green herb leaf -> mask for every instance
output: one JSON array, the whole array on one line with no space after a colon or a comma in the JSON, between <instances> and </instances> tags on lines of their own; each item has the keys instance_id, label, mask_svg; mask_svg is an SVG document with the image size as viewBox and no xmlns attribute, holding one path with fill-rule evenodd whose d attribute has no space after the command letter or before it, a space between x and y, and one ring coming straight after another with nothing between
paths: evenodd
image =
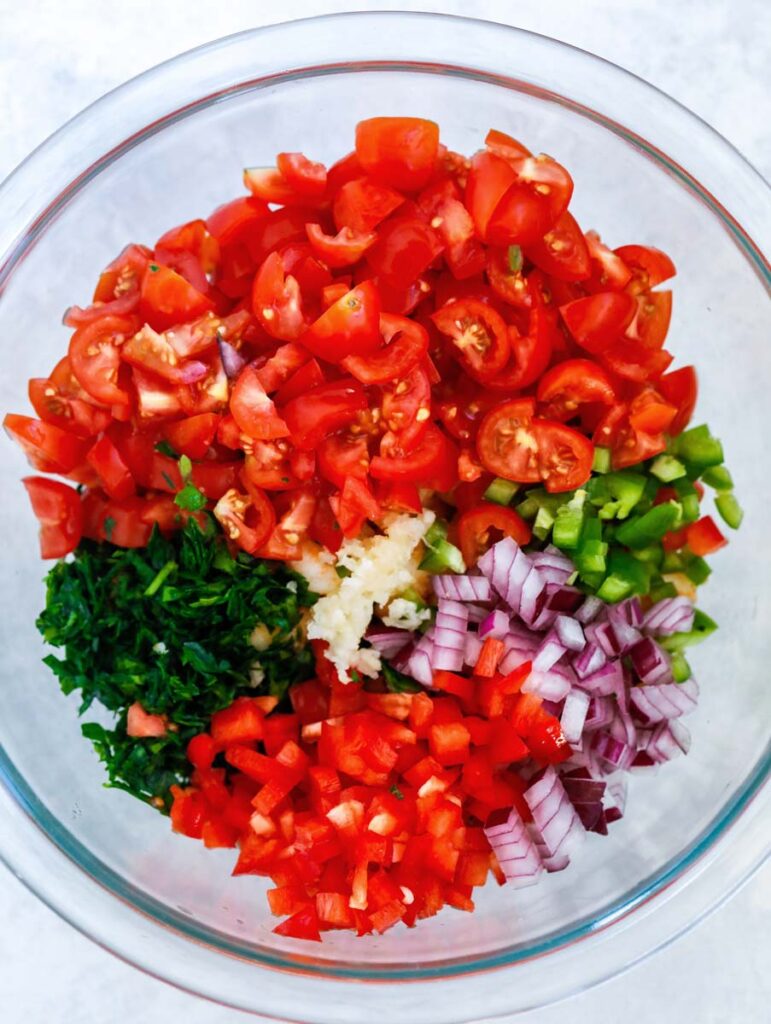
<instances>
[{"instance_id":1,"label":"green herb leaf","mask_svg":"<svg viewBox=\"0 0 771 1024\"><path fill-rule=\"evenodd\" d=\"M103 531L107 540L110 540L116 524L116 520L110 516L106 516L103 522Z\"/></svg>"},{"instance_id":2,"label":"green herb leaf","mask_svg":"<svg viewBox=\"0 0 771 1024\"><path fill-rule=\"evenodd\" d=\"M167 440L163 439L154 445L154 450L159 453L175 459L179 456Z\"/></svg>"},{"instance_id":3,"label":"green herb leaf","mask_svg":"<svg viewBox=\"0 0 771 1024\"><path fill-rule=\"evenodd\" d=\"M207 500L204 494L191 482L187 482L182 489L175 496L174 501L177 506L186 511L192 512L196 512L200 511L206 507Z\"/></svg>"},{"instance_id":4,"label":"green herb leaf","mask_svg":"<svg viewBox=\"0 0 771 1024\"><path fill-rule=\"evenodd\" d=\"M192 472L192 462L188 456L183 454L179 459L179 468L183 481L187 481Z\"/></svg>"}]
</instances>

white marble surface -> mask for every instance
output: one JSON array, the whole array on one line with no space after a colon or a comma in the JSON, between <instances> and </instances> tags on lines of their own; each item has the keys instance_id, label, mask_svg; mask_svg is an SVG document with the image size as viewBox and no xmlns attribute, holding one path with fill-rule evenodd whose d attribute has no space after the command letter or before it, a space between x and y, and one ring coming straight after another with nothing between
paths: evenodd
<instances>
[{"instance_id":1,"label":"white marble surface","mask_svg":"<svg viewBox=\"0 0 771 1024\"><path fill-rule=\"evenodd\" d=\"M716 127L768 177L771 173L770 61L771 7L767 0L544 0L534 4L503 0L376 3L234 0L215 5L179 0L31 0L0 0L0 178L60 124L112 87L153 64L207 40L262 23L345 9L417 9L469 14L514 24L569 41L624 65L673 95ZM759 1024L768 1020L771 997L771 869L765 868L735 898L686 937L621 978L555 1007L519 1018L524 1024L630 1020L634 1023ZM189 1024L234 1024L249 1017L202 1002L145 977L85 940L40 904L7 873L0 870L0 1019L6 1024L118 1024L133 1018L145 1024L165 1024L183 1019Z\"/></svg>"}]
</instances>

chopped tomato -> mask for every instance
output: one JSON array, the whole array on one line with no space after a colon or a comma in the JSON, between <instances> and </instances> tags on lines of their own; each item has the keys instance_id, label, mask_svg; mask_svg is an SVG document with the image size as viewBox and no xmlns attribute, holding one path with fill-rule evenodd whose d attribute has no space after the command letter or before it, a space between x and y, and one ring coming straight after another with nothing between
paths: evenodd
<instances>
[{"instance_id":1,"label":"chopped tomato","mask_svg":"<svg viewBox=\"0 0 771 1024\"><path fill-rule=\"evenodd\" d=\"M384 385L382 389L381 410L381 421L386 430L381 442L381 454L399 454L408 450L423 437L428 429L431 417L431 387L427 372L421 365L417 365L402 378Z\"/></svg>"},{"instance_id":2,"label":"chopped tomato","mask_svg":"<svg viewBox=\"0 0 771 1024\"><path fill-rule=\"evenodd\" d=\"M249 437L259 440L271 440L287 436L291 433L289 426L277 413L273 402L267 395L260 381L258 371L252 366L247 366L239 376L232 393L230 403L230 411L240 430Z\"/></svg>"},{"instance_id":3,"label":"chopped tomato","mask_svg":"<svg viewBox=\"0 0 771 1024\"><path fill-rule=\"evenodd\" d=\"M134 335L139 325L135 318L107 316L76 330L69 344L69 357L72 373L84 390L95 400L110 406L128 406L130 402L129 394L121 385L119 380L120 360L120 346Z\"/></svg>"},{"instance_id":4,"label":"chopped tomato","mask_svg":"<svg viewBox=\"0 0 771 1024\"><path fill-rule=\"evenodd\" d=\"M319 224L307 224L306 228L309 240L314 250L326 263L329 267L338 268L349 266L356 263L373 244L377 237L375 233L368 233L356 232L346 226L340 229L336 236L326 235Z\"/></svg>"},{"instance_id":5,"label":"chopped tomato","mask_svg":"<svg viewBox=\"0 0 771 1024\"><path fill-rule=\"evenodd\" d=\"M342 367L365 385L384 384L390 381L403 379L428 354L429 340L427 332L419 323L406 317L388 313L380 313L380 329L385 345L378 351L368 356L348 356L342 362Z\"/></svg>"},{"instance_id":6,"label":"chopped tomato","mask_svg":"<svg viewBox=\"0 0 771 1024\"><path fill-rule=\"evenodd\" d=\"M371 473L374 478L388 481L413 482L442 491L448 491L457 480L457 461L454 448L448 438L433 424L429 424L420 442L408 452L400 454L375 455L371 461Z\"/></svg>"},{"instance_id":7,"label":"chopped tomato","mask_svg":"<svg viewBox=\"0 0 771 1024\"><path fill-rule=\"evenodd\" d=\"M342 489L348 477L365 480L368 474L369 458L367 439L361 435L338 433L325 438L320 442L317 452L319 473L327 480Z\"/></svg>"},{"instance_id":8,"label":"chopped tomato","mask_svg":"<svg viewBox=\"0 0 771 1024\"><path fill-rule=\"evenodd\" d=\"M668 332L672 309L672 291L667 291L660 292L642 293L637 296L637 309L634 317L625 332L627 337L639 342L647 349L660 349L663 345Z\"/></svg>"},{"instance_id":9,"label":"chopped tomato","mask_svg":"<svg viewBox=\"0 0 771 1024\"><path fill-rule=\"evenodd\" d=\"M594 292L612 290L622 290L631 280L632 274L620 256L604 244L597 233L593 231L588 231L585 236L591 264L591 277L583 284L589 291Z\"/></svg>"},{"instance_id":10,"label":"chopped tomato","mask_svg":"<svg viewBox=\"0 0 771 1024\"><path fill-rule=\"evenodd\" d=\"M603 405L610 405L616 401L615 389L609 376L601 367L587 359L571 359L557 364L541 376L538 384L537 395L538 402L545 406L543 413L547 418L563 421L572 419L577 415L580 406L587 403L599 403Z\"/></svg>"},{"instance_id":11,"label":"chopped tomato","mask_svg":"<svg viewBox=\"0 0 771 1024\"><path fill-rule=\"evenodd\" d=\"M367 251L367 260L374 273L392 287L398 289L407 289L419 278L442 251L442 242L436 231L421 218L413 214L405 213L390 218L380 226L376 243Z\"/></svg>"},{"instance_id":12,"label":"chopped tomato","mask_svg":"<svg viewBox=\"0 0 771 1024\"><path fill-rule=\"evenodd\" d=\"M439 330L450 338L457 357L469 374L484 383L506 367L510 352L508 331L505 321L490 305L475 299L463 299L444 306L433 314L432 318Z\"/></svg>"},{"instance_id":13,"label":"chopped tomato","mask_svg":"<svg viewBox=\"0 0 771 1024\"><path fill-rule=\"evenodd\" d=\"M248 495L242 495L232 488L219 499L214 509L214 515L221 525L226 535L240 547L251 554L255 554L267 541L275 525L275 516L273 508L267 496L254 487L250 487Z\"/></svg>"},{"instance_id":14,"label":"chopped tomato","mask_svg":"<svg viewBox=\"0 0 771 1024\"><path fill-rule=\"evenodd\" d=\"M163 434L176 452L187 455L191 459L200 460L204 458L212 445L216 436L221 416L214 413L204 413L174 422L165 424L163 428Z\"/></svg>"},{"instance_id":15,"label":"chopped tomato","mask_svg":"<svg viewBox=\"0 0 771 1024\"><path fill-rule=\"evenodd\" d=\"M105 434L94 443L86 457L88 462L97 474L103 488L111 498L120 499L128 498L135 493L135 482L130 470L124 461L120 453L109 437Z\"/></svg>"},{"instance_id":16,"label":"chopped tomato","mask_svg":"<svg viewBox=\"0 0 771 1024\"><path fill-rule=\"evenodd\" d=\"M213 308L213 303L207 296L191 284L180 274L168 267L151 262L147 267L141 282L139 312L143 319L155 330L163 331L177 324L197 318Z\"/></svg>"},{"instance_id":17,"label":"chopped tomato","mask_svg":"<svg viewBox=\"0 0 771 1024\"><path fill-rule=\"evenodd\" d=\"M359 383L351 378L342 379L317 386L305 394L292 399L283 409L283 418L294 443L300 448L315 449L322 439L336 430L352 422L360 411L366 408L367 404L365 395Z\"/></svg>"},{"instance_id":18,"label":"chopped tomato","mask_svg":"<svg viewBox=\"0 0 771 1024\"><path fill-rule=\"evenodd\" d=\"M52 424L16 414L6 414L3 425L8 435L21 446L28 460L33 467L44 472L67 474L83 463L89 447L89 442Z\"/></svg>"},{"instance_id":19,"label":"chopped tomato","mask_svg":"<svg viewBox=\"0 0 771 1024\"><path fill-rule=\"evenodd\" d=\"M277 252L271 252L264 261L254 279L251 296L252 307L255 315L267 333L276 338L290 342L300 337L306 328L307 322L302 306L300 288L297 279L286 271L283 257Z\"/></svg>"},{"instance_id":20,"label":"chopped tomato","mask_svg":"<svg viewBox=\"0 0 771 1024\"><path fill-rule=\"evenodd\" d=\"M612 292L604 292L576 300L560 307L560 313L572 336L581 347L592 353L603 352L620 339L624 330L631 322L637 307L633 299L624 293Z\"/></svg>"},{"instance_id":21,"label":"chopped tomato","mask_svg":"<svg viewBox=\"0 0 771 1024\"><path fill-rule=\"evenodd\" d=\"M345 183L336 194L333 206L333 213L336 226L340 230L347 227L352 231L362 234L369 234L387 217L402 205L404 198L401 194L385 185L379 184L366 178L356 178Z\"/></svg>"},{"instance_id":22,"label":"chopped tomato","mask_svg":"<svg viewBox=\"0 0 771 1024\"><path fill-rule=\"evenodd\" d=\"M541 239L527 246L525 251L528 258L539 268L550 275L564 281L584 281L591 275L590 255L584 235L572 215L565 210Z\"/></svg>"},{"instance_id":23,"label":"chopped tomato","mask_svg":"<svg viewBox=\"0 0 771 1024\"><path fill-rule=\"evenodd\" d=\"M427 183L435 164L439 142L439 128L434 122L418 118L404 117L375 117L358 123L356 130L356 156L361 167L375 180L396 189L411 191L419 190Z\"/></svg>"},{"instance_id":24,"label":"chopped tomato","mask_svg":"<svg viewBox=\"0 0 771 1024\"><path fill-rule=\"evenodd\" d=\"M503 536L510 537L523 546L531 540L531 528L514 509L488 502L483 502L475 507L463 512L456 521L460 548L466 565L471 566L476 564L479 558L492 544Z\"/></svg>"},{"instance_id":25,"label":"chopped tomato","mask_svg":"<svg viewBox=\"0 0 771 1024\"><path fill-rule=\"evenodd\" d=\"M301 153L292 153L282 152L277 155L277 166L280 173L291 189L295 192L310 199L318 199L324 195L327 183L327 172L323 164L311 161Z\"/></svg>"},{"instance_id":26,"label":"chopped tomato","mask_svg":"<svg viewBox=\"0 0 771 1024\"><path fill-rule=\"evenodd\" d=\"M655 248L637 245L625 245L616 249L615 253L629 269L633 276L636 290L646 291L669 279L675 275L676 271L673 261L663 252Z\"/></svg>"},{"instance_id":27,"label":"chopped tomato","mask_svg":"<svg viewBox=\"0 0 771 1024\"><path fill-rule=\"evenodd\" d=\"M364 282L346 293L325 311L321 315L302 336L302 344L318 357L329 362L338 363L348 355L367 355L375 351L381 344L379 328L380 300L376 289L371 282Z\"/></svg>"},{"instance_id":28,"label":"chopped tomato","mask_svg":"<svg viewBox=\"0 0 771 1024\"><path fill-rule=\"evenodd\" d=\"M665 399L677 408L677 412L669 427L669 431L673 436L681 433L687 426L691 419L697 398L698 390L698 385L696 372L694 366L687 366L663 375L658 381L657 388Z\"/></svg>"},{"instance_id":29,"label":"chopped tomato","mask_svg":"<svg viewBox=\"0 0 771 1024\"><path fill-rule=\"evenodd\" d=\"M62 558L76 548L82 536L83 516L80 496L75 489L57 481L41 477L25 477L23 482L29 496L33 511L40 524L39 538L41 557L45 559L54 558Z\"/></svg>"}]
</instances>

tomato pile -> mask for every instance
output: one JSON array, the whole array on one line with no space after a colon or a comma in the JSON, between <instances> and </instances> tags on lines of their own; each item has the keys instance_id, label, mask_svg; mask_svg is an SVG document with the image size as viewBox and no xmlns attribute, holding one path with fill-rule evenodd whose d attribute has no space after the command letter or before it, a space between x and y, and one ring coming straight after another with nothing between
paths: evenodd
<instances>
[{"instance_id":1,"label":"tomato pile","mask_svg":"<svg viewBox=\"0 0 771 1024\"><path fill-rule=\"evenodd\" d=\"M483 885L491 871L501 885L506 881L482 829L492 813L516 806L527 821L531 813L522 797L527 785L512 765L533 756L542 765L560 763L572 754L556 719L542 708L539 697L519 692L531 669L528 662L505 677L494 672L471 679L445 672L436 673L434 693L367 692L362 683L341 684L320 650L316 661L319 678L291 687L292 714L272 713L276 698L242 697L212 718L210 731L192 738L187 753L195 768L190 788L175 787L171 817L175 829L212 847L240 847L234 874L268 875L276 886L267 893L272 913L289 918L273 929L279 934L318 941L320 929L347 928L362 934L381 932L402 920L407 925L436 914L444 905L472 911L472 888ZM229 770L211 764L222 753Z\"/></svg>"},{"instance_id":2,"label":"tomato pile","mask_svg":"<svg viewBox=\"0 0 771 1024\"><path fill-rule=\"evenodd\" d=\"M59 557L74 549L82 536L130 547L146 545L154 524L167 532L208 506L234 542L251 554L272 559L297 560L308 538L333 550L388 510L420 511L418 486L442 493L463 510L475 510L492 477L544 485L549 492L569 492L589 478L596 444L611 449L614 468L626 467L665 450L665 436L685 427L696 399L696 379L691 366L667 373L672 357L663 347L671 312L671 293L655 289L675 272L666 254L637 244L610 250L594 232L583 233L568 209L574 185L565 167L499 131L489 132L484 149L468 159L442 146L436 124L416 118L373 118L357 125L355 150L328 169L298 153L279 153L276 168L246 170L248 194L162 235L153 248L130 244L99 277L91 306L68 309L69 349L47 378L30 380L29 395L37 417L7 415L5 429L21 444L35 469L75 481L83 492L41 476L25 481L41 528L42 556ZM512 509L495 515L513 536L525 528ZM474 530L467 528L466 551L474 549Z\"/></svg>"}]
</instances>

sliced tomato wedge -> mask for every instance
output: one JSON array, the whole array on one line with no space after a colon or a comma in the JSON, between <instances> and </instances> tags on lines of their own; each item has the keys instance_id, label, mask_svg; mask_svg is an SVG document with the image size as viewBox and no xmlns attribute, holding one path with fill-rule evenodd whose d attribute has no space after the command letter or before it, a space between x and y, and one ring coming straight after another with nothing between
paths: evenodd
<instances>
[{"instance_id":1,"label":"sliced tomato wedge","mask_svg":"<svg viewBox=\"0 0 771 1024\"><path fill-rule=\"evenodd\" d=\"M271 440L288 436L291 430L285 421L278 415L273 402L268 396L260 381L259 372L252 366L247 366L237 380L231 396L230 411L240 430L248 436L257 440Z\"/></svg>"},{"instance_id":2,"label":"sliced tomato wedge","mask_svg":"<svg viewBox=\"0 0 771 1024\"><path fill-rule=\"evenodd\" d=\"M369 456L367 440L364 436L342 432L325 438L320 443L317 452L319 474L342 490L348 477L366 480L369 467Z\"/></svg>"},{"instance_id":3,"label":"sliced tomato wedge","mask_svg":"<svg viewBox=\"0 0 771 1024\"><path fill-rule=\"evenodd\" d=\"M668 431L677 414L677 407L669 403L653 388L647 386L629 402L629 421L632 428L636 431L651 434L660 434Z\"/></svg>"},{"instance_id":4,"label":"sliced tomato wedge","mask_svg":"<svg viewBox=\"0 0 771 1024\"><path fill-rule=\"evenodd\" d=\"M672 314L672 291L663 291L661 292L640 293L637 298L637 308L634 317L625 332L627 338L640 342L645 348L654 349L661 349L666 339Z\"/></svg>"},{"instance_id":5,"label":"sliced tomato wedge","mask_svg":"<svg viewBox=\"0 0 771 1024\"><path fill-rule=\"evenodd\" d=\"M485 145L489 151L511 162L518 159L533 155L523 144L507 133L494 129L490 129L485 138Z\"/></svg>"},{"instance_id":6,"label":"sliced tomato wedge","mask_svg":"<svg viewBox=\"0 0 771 1024\"><path fill-rule=\"evenodd\" d=\"M489 381L507 365L510 351L509 336L506 323L493 307L476 299L463 299L443 306L432 315L432 319L439 330L451 340L455 354L468 373L477 380L484 382Z\"/></svg>"},{"instance_id":7,"label":"sliced tomato wedge","mask_svg":"<svg viewBox=\"0 0 771 1024\"><path fill-rule=\"evenodd\" d=\"M356 232L348 227L341 228L336 236L327 235L319 224L309 223L306 227L308 238L315 252L332 268L341 268L355 264L377 239L377 235L373 232L367 233Z\"/></svg>"},{"instance_id":8,"label":"sliced tomato wedge","mask_svg":"<svg viewBox=\"0 0 771 1024\"><path fill-rule=\"evenodd\" d=\"M215 439L221 418L220 414L210 413L204 413L174 422L165 424L163 428L163 434L176 452L186 455L192 459L200 460L205 457Z\"/></svg>"},{"instance_id":9,"label":"sliced tomato wedge","mask_svg":"<svg viewBox=\"0 0 771 1024\"><path fill-rule=\"evenodd\" d=\"M196 319L214 308L212 300L187 281L183 276L170 268L150 261L145 271L141 283L139 312L141 317L156 331L163 331L177 324Z\"/></svg>"},{"instance_id":10,"label":"sliced tomato wedge","mask_svg":"<svg viewBox=\"0 0 771 1024\"><path fill-rule=\"evenodd\" d=\"M623 290L632 278L632 274L621 257L602 242L599 235L593 231L589 231L584 235L589 254L591 267L591 275L584 285L590 292Z\"/></svg>"},{"instance_id":11,"label":"sliced tomato wedge","mask_svg":"<svg viewBox=\"0 0 771 1024\"><path fill-rule=\"evenodd\" d=\"M23 482L31 503L33 511L40 524L39 538L41 557L45 559L63 557L75 549L81 540L83 524L82 506L80 496L76 490L60 482L41 477L25 477Z\"/></svg>"},{"instance_id":12,"label":"sliced tomato wedge","mask_svg":"<svg viewBox=\"0 0 771 1024\"><path fill-rule=\"evenodd\" d=\"M658 380L671 364L673 356L664 349L649 349L634 341L625 339L617 342L601 354L601 360L608 370L620 377L638 383Z\"/></svg>"},{"instance_id":13,"label":"sliced tomato wedge","mask_svg":"<svg viewBox=\"0 0 771 1024\"><path fill-rule=\"evenodd\" d=\"M301 483L296 476L292 463L293 451L292 446L288 440L279 439L271 441L256 441L245 444L246 456L243 466L242 475L246 486L252 485L259 488L271 491L282 491L294 489Z\"/></svg>"},{"instance_id":14,"label":"sliced tomato wedge","mask_svg":"<svg viewBox=\"0 0 771 1024\"><path fill-rule=\"evenodd\" d=\"M327 171L323 164L310 160L301 153L294 153L282 152L277 155L277 167L284 180L294 192L313 200L322 198L326 190L327 182Z\"/></svg>"},{"instance_id":15,"label":"sliced tomato wedge","mask_svg":"<svg viewBox=\"0 0 771 1024\"><path fill-rule=\"evenodd\" d=\"M140 323L134 318L108 316L75 330L69 345L69 357L71 370L78 382L93 399L106 405L117 406L127 406L131 403L129 393L120 385L119 374L121 361L120 348L126 340L134 335Z\"/></svg>"},{"instance_id":16,"label":"sliced tomato wedge","mask_svg":"<svg viewBox=\"0 0 771 1024\"><path fill-rule=\"evenodd\" d=\"M604 351L618 341L634 317L637 307L635 301L627 294L615 292L603 292L579 299L560 306L560 313L573 338L581 347L594 354Z\"/></svg>"},{"instance_id":17,"label":"sliced tomato wedge","mask_svg":"<svg viewBox=\"0 0 771 1024\"><path fill-rule=\"evenodd\" d=\"M406 483L418 483L422 486L448 492L457 481L457 454L450 440L434 425L429 423L419 443L410 451L401 455L377 455L372 458L370 468L371 475L376 479Z\"/></svg>"},{"instance_id":18,"label":"sliced tomato wedge","mask_svg":"<svg viewBox=\"0 0 771 1024\"><path fill-rule=\"evenodd\" d=\"M467 566L474 566L483 553L496 541L503 536L511 537L520 545L528 544L532 536L530 527L515 510L488 502L484 502L463 512L458 519L457 524L458 537L462 555Z\"/></svg>"},{"instance_id":19,"label":"sliced tomato wedge","mask_svg":"<svg viewBox=\"0 0 771 1024\"><path fill-rule=\"evenodd\" d=\"M20 445L32 466L40 471L67 474L82 464L91 442L52 424L17 414L7 414L2 423L8 435Z\"/></svg>"},{"instance_id":20,"label":"sliced tomato wedge","mask_svg":"<svg viewBox=\"0 0 771 1024\"><path fill-rule=\"evenodd\" d=\"M328 362L338 363L348 355L369 355L381 346L379 326L380 312L380 299L376 288L372 282L366 281L349 291L325 311L303 334L301 340L302 344L316 356Z\"/></svg>"},{"instance_id":21,"label":"sliced tomato wedge","mask_svg":"<svg viewBox=\"0 0 771 1024\"><path fill-rule=\"evenodd\" d=\"M583 281L590 277L591 271L590 253L582 231L572 215L567 210L559 216L556 222L541 239L527 246L525 252L528 259L547 274L565 281Z\"/></svg>"},{"instance_id":22,"label":"sliced tomato wedge","mask_svg":"<svg viewBox=\"0 0 771 1024\"><path fill-rule=\"evenodd\" d=\"M518 270L513 270L508 248L501 248L489 247L486 254L486 271L490 286L499 299L516 308L523 309L529 309L532 303L531 293L521 267L521 251Z\"/></svg>"},{"instance_id":23,"label":"sliced tomato wedge","mask_svg":"<svg viewBox=\"0 0 771 1024\"><path fill-rule=\"evenodd\" d=\"M495 391L512 392L526 388L536 382L549 364L552 357L556 329L553 311L534 303L530 311L527 335L522 335L514 325L508 326L508 336L511 353L511 357L507 365L498 373L486 382L488 387Z\"/></svg>"},{"instance_id":24,"label":"sliced tomato wedge","mask_svg":"<svg viewBox=\"0 0 771 1024\"><path fill-rule=\"evenodd\" d=\"M674 263L667 254L656 248L637 245L627 245L616 248L615 253L624 263L631 272L634 280L632 288L634 292L649 290L676 275L676 269Z\"/></svg>"},{"instance_id":25,"label":"sliced tomato wedge","mask_svg":"<svg viewBox=\"0 0 771 1024\"><path fill-rule=\"evenodd\" d=\"M415 320L389 313L380 313L380 329L385 345L378 351L368 356L350 356L343 359L342 365L345 370L365 385L384 384L392 380L402 380L419 363L423 361L428 352L429 340L427 331Z\"/></svg>"},{"instance_id":26,"label":"sliced tomato wedge","mask_svg":"<svg viewBox=\"0 0 771 1024\"><path fill-rule=\"evenodd\" d=\"M116 446L112 442L109 436L105 434L96 441L89 451L86 457L87 461L97 474L103 488L110 498L123 499L132 496L136 490L134 478Z\"/></svg>"},{"instance_id":27,"label":"sliced tomato wedge","mask_svg":"<svg viewBox=\"0 0 771 1024\"><path fill-rule=\"evenodd\" d=\"M698 383L695 368L689 365L667 374L659 379L657 387L663 397L677 408L677 413L670 425L669 432L674 436L682 432L690 421L695 407L698 394Z\"/></svg>"},{"instance_id":28,"label":"sliced tomato wedge","mask_svg":"<svg viewBox=\"0 0 771 1024\"><path fill-rule=\"evenodd\" d=\"M428 181L435 165L439 142L439 129L436 123L428 120L410 117L376 117L358 122L356 129L356 156L361 167L375 180L396 189L414 191L424 187Z\"/></svg>"},{"instance_id":29,"label":"sliced tomato wedge","mask_svg":"<svg viewBox=\"0 0 771 1024\"><path fill-rule=\"evenodd\" d=\"M299 367L279 389L275 395L275 401L279 408L291 400L324 383L326 379L324 372L317 360L312 358Z\"/></svg>"},{"instance_id":30,"label":"sliced tomato wedge","mask_svg":"<svg viewBox=\"0 0 771 1024\"><path fill-rule=\"evenodd\" d=\"M400 380L385 385L382 390L381 407L381 421L386 430L381 443L382 454L400 455L406 452L424 436L431 418L431 385L426 370L419 364Z\"/></svg>"},{"instance_id":31,"label":"sliced tomato wedge","mask_svg":"<svg viewBox=\"0 0 771 1024\"><path fill-rule=\"evenodd\" d=\"M428 218L431 227L437 231L443 243L445 260L455 278L466 279L482 272L485 266L485 251L475 235L474 221L462 201L460 190L451 178L445 178L425 189L418 198L418 205Z\"/></svg>"},{"instance_id":32,"label":"sliced tomato wedge","mask_svg":"<svg viewBox=\"0 0 771 1024\"><path fill-rule=\"evenodd\" d=\"M442 242L436 231L417 215L406 213L390 218L380 226L376 243L367 251L367 261L375 274L396 289L406 289L419 278L442 251Z\"/></svg>"},{"instance_id":33,"label":"sliced tomato wedge","mask_svg":"<svg viewBox=\"0 0 771 1024\"><path fill-rule=\"evenodd\" d=\"M253 228L269 214L269 209L266 203L254 197L242 197L223 204L212 212L206 220L206 226L211 236L217 240L221 247L243 242Z\"/></svg>"},{"instance_id":34,"label":"sliced tomato wedge","mask_svg":"<svg viewBox=\"0 0 771 1024\"><path fill-rule=\"evenodd\" d=\"M181 384L192 384L207 375L207 364L197 360L181 360L165 334L156 332L149 324L145 325L126 341L121 348L120 356L125 362L157 376L172 383Z\"/></svg>"},{"instance_id":35,"label":"sliced tomato wedge","mask_svg":"<svg viewBox=\"0 0 771 1024\"><path fill-rule=\"evenodd\" d=\"M277 252L272 252L266 257L254 279L251 295L251 302L254 315L268 334L281 340L290 341L300 338L307 326L307 320L303 309L299 283L295 277L286 271L283 256Z\"/></svg>"},{"instance_id":36,"label":"sliced tomato wedge","mask_svg":"<svg viewBox=\"0 0 771 1024\"><path fill-rule=\"evenodd\" d=\"M33 378L29 380L28 391L30 401L37 415L41 420L78 435L86 437L93 436L101 432L109 426L112 416L110 410L96 405L73 377L74 386L56 384L56 369L50 378ZM67 371L59 377L72 377L67 356L63 361L67 363Z\"/></svg>"},{"instance_id":37,"label":"sliced tomato wedge","mask_svg":"<svg viewBox=\"0 0 771 1024\"><path fill-rule=\"evenodd\" d=\"M308 450L315 449L324 437L354 420L359 412L367 408L367 400L361 385L352 378L342 378L336 381L323 384L289 402L283 409L283 417L295 444L300 448Z\"/></svg>"},{"instance_id":38,"label":"sliced tomato wedge","mask_svg":"<svg viewBox=\"0 0 771 1024\"><path fill-rule=\"evenodd\" d=\"M345 182L336 194L333 205L333 215L338 231L347 228L356 233L367 234L371 232L387 217L404 203L404 196L393 189L366 178L358 178Z\"/></svg>"}]
</instances>

